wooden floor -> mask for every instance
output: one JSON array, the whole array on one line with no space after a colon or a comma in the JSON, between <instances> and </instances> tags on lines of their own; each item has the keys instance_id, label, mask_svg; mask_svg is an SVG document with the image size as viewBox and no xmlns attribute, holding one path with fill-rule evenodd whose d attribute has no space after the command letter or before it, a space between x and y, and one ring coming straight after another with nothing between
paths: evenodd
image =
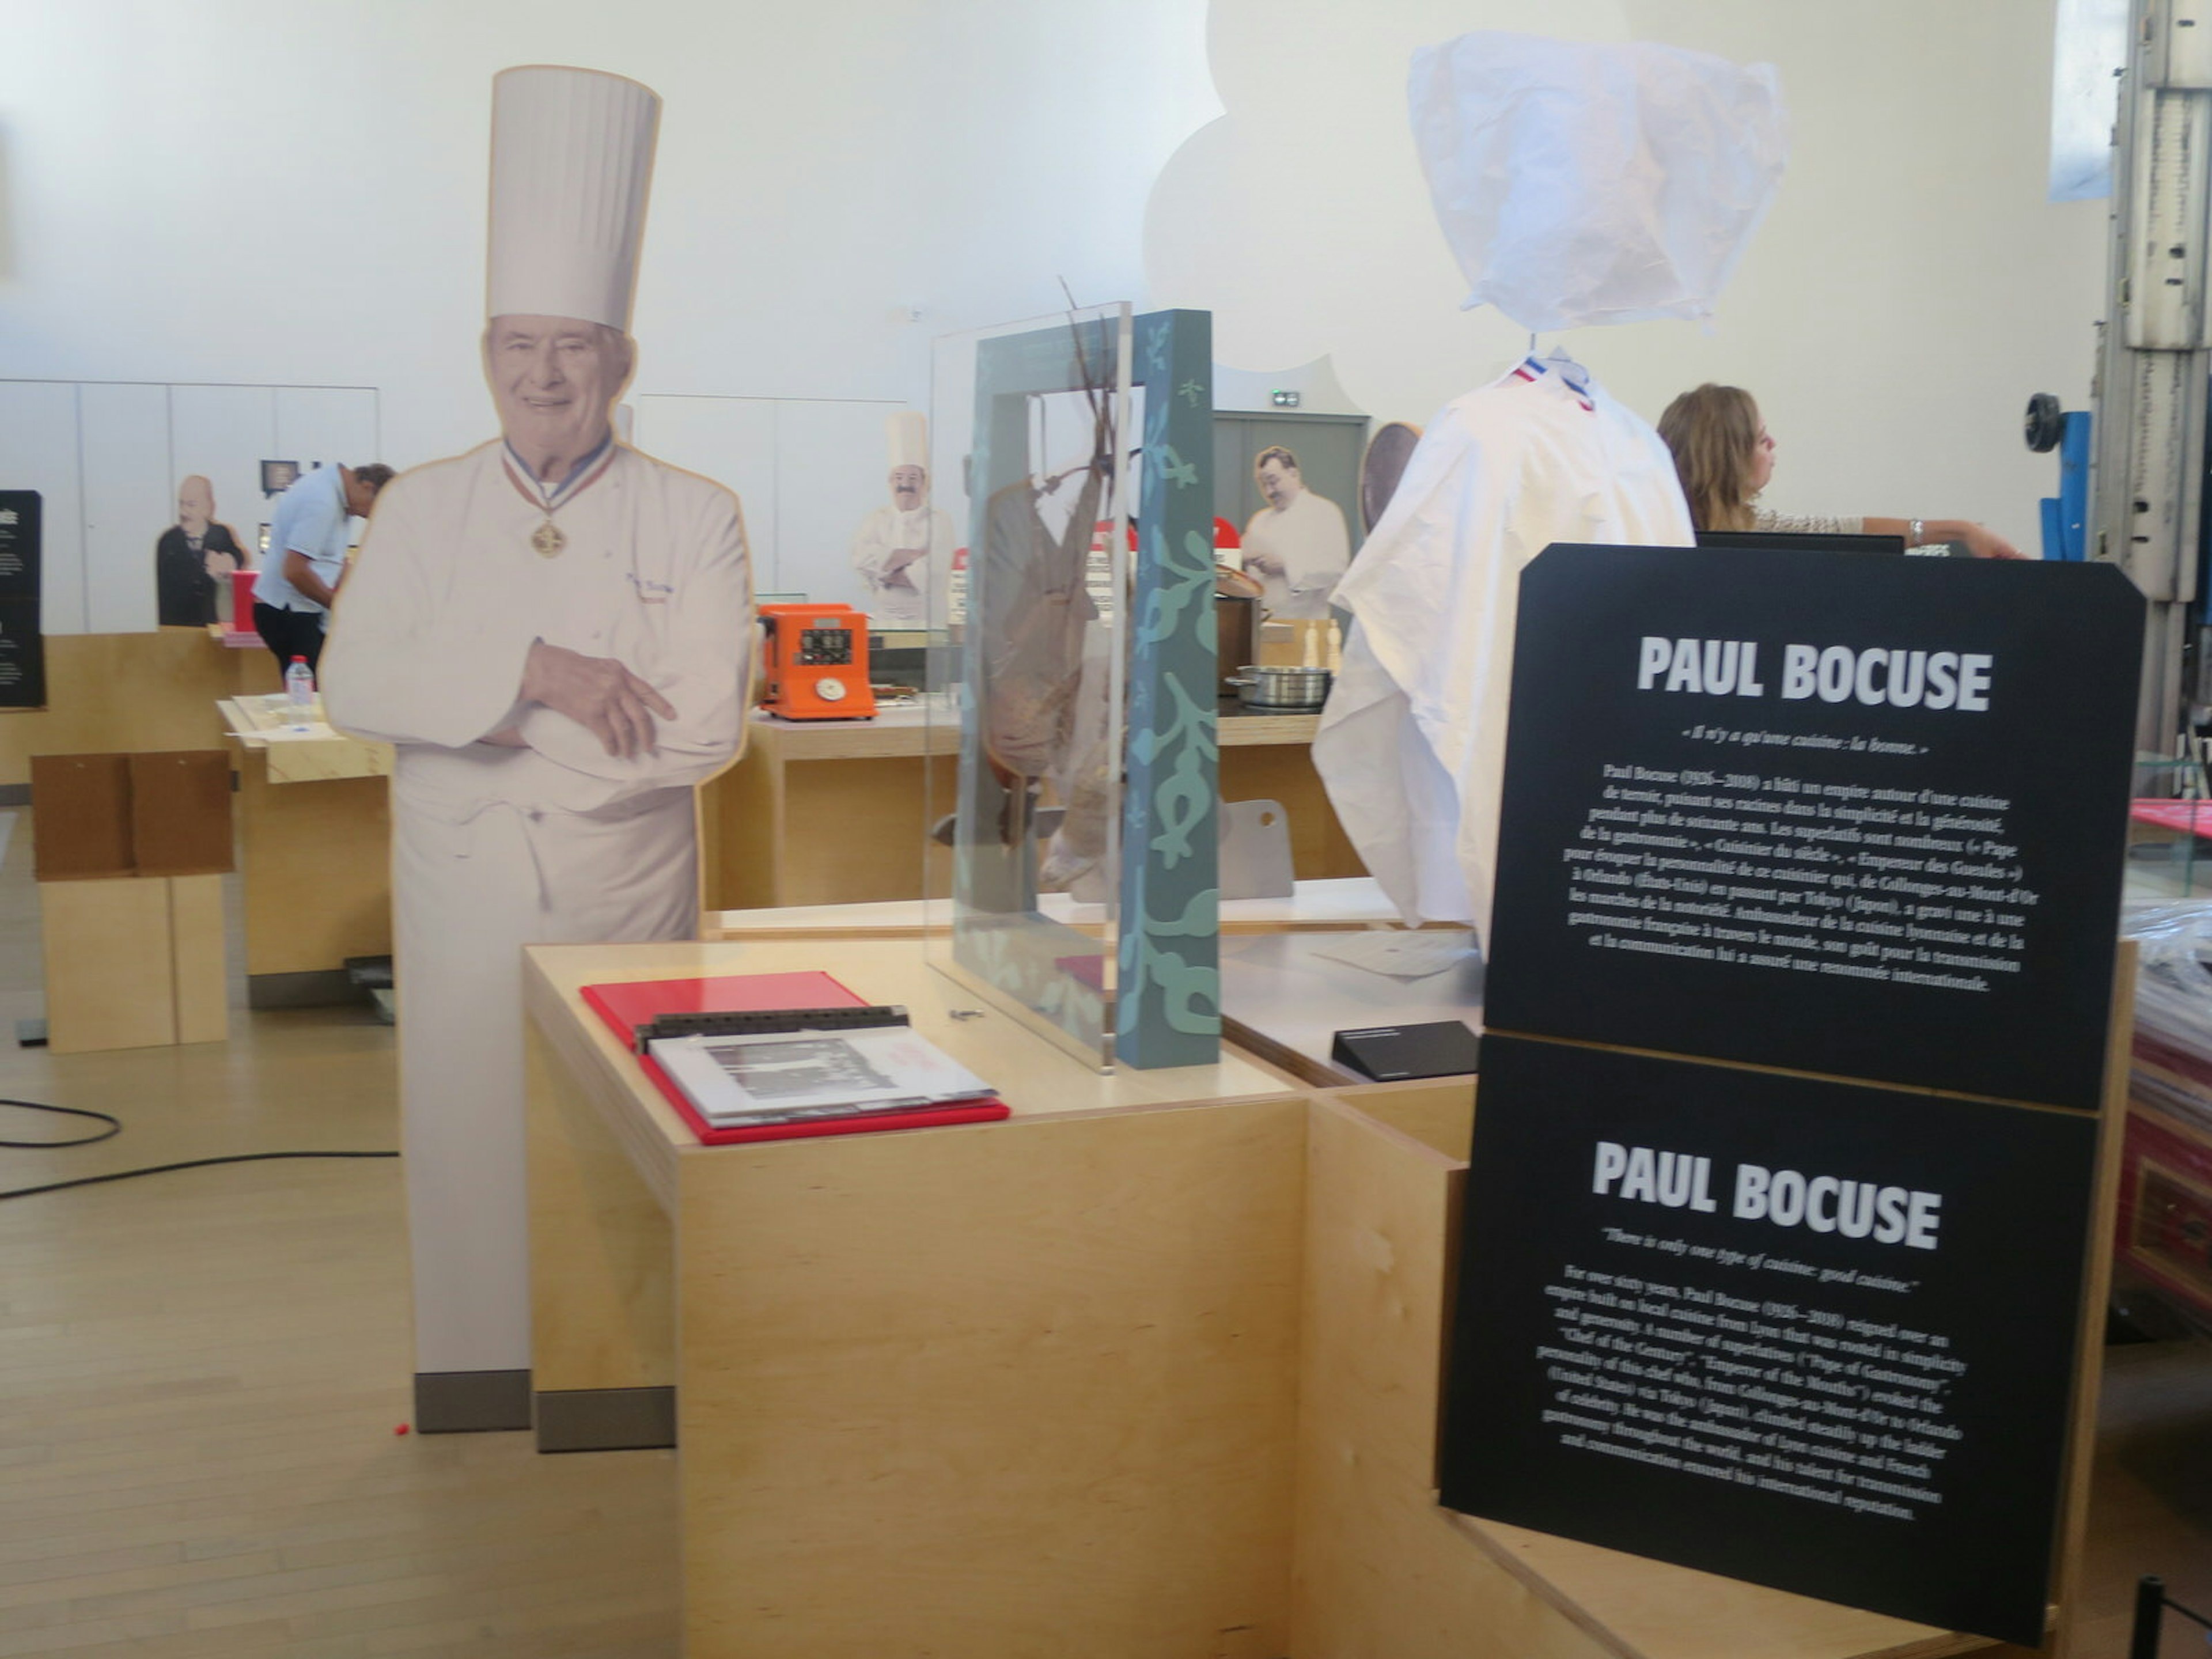
<instances>
[{"instance_id":1,"label":"wooden floor","mask_svg":"<svg viewBox=\"0 0 2212 1659\"><path fill-rule=\"evenodd\" d=\"M381 1655L674 1659L676 1596L673 1467L669 1453L537 1456L526 1436L404 1437L410 1367L398 1166L390 1161L239 1164L0 1202L0 1655L131 1655L150 1659L362 1659ZM130 1127L119 1139L76 1152L0 1152L0 1189L173 1159L258 1150L392 1147L396 1140L392 1032L350 1012L247 1013L234 975L230 1044L58 1058L0 1041L0 1094L117 1111ZM2120 1659L2135 1577L2157 1571L2181 1599L2212 1613L2212 1345L2180 1341L2112 1349L2093 1531L2088 1659ZM26 814L0 860L0 1039L38 1008L37 916ZM47 1122L0 1107L0 1139L53 1134ZM2174 1618L2162 1653L2203 1655L2203 1637Z\"/></svg>"},{"instance_id":2,"label":"wooden floor","mask_svg":"<svg viewBox=\"0 0 2212 1659\"><path fill-rule=\"evenodd\" d=\"M2170 1595L2212 1618L2212 1346L2196 1340L2108 1347L2098 1468L2092 1503L2084 1659L2124 1659L2136 1580L2147 1572L2164 1577ZM2207 1654L2206 1633L2178 1614L2168 1614L2160 1650L2161 1659Z\"/></svg>"},{"instance_id":3,"label":"wooden floor","mask_svg":"<svg viewBox=\"0 0 2212 1659\"><path fill-rule=\"evenodd\" d=\"M352 1659L380 1655L670 1659L676 1649L672 1456L666 1453L538 1457L526 1435L404 1437L410 1364L398 1164L388 1161L236 1164L0 1202L0 1656L126 1654L155 1659ZM111 1109L130 1126L118 1139L76 1152L0 1152L0 1190L119 1168L237 1152L395 1146L393 1033L347 1012L248 1013L235 994L231 1044L58 1057L0 1042L0 1095ZM27 823L19 819L0 877L0 1034L36 1007L37 939ZM0 1107L0 1139L60 1133L47 1121Z\"/></svg>"}]
</instances>

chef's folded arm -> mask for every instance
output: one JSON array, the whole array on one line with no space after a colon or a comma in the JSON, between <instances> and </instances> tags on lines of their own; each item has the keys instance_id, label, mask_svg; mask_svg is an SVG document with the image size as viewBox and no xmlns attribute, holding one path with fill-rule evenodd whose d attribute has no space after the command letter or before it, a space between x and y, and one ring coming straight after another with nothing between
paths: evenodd
<instances>
[{"instance_id":1,"label":"chef's folded arm","mask_svg":"<svg viewBox=\"0 0 2212 1659\"><path fill-rule=\"evenodd\" d=\"M461 747L507 724L516 703L532 638L504 617L476 614L432 591L431 573L459 551L438 547L435 533L416 520L404 477L387 487L333 620L320 678L325 712L332 724L351 733L383 741Z\"/></svg>"},{"instance_id":2,"label":"chef's folded arm","mask_svg":"<svg viewBox=\"0 0 2212 1659\"><path fill-rule=\"evenodd\" d=\"M721 769L737 753L749 696L750 586L747 554L734 499L719 493L694 543L705 550L671 599L665 647L653 663L625 663L676 709L674 719L655 716L653 751L623 756L610 754L599 736L574 719L540 705L529 705L516 726L524 742L548 760L575 772L609 782L659 787L699 781Z\"/></svg>"},{"instance_id":3,"label":"chef's folded arm","mask_svg":"<svg viewBox=\"0 0 2212 1659\"><path fill-rule=\"evenodd\" d=\"M388 489L340 607L325 662L325 704L332 723L357 734L391 742L463 748L512 728L526 745L564 769L618 785L669 787L710 775L735 755L741 732L750 667L750 575L744 540L734 498L717 490L700 522L676 532L678 544L700 549L659 603L668 607L655 661L623 662L676 708L674 719L656 718L653 752L611 756L599 736L571 717L541 706L520 704L530 652L538 637L523 605L483 607L453 604L451 593L434 591L429 572L460 550L439 548L413 517L401 479Z\"/></svg>"}]
</instances>

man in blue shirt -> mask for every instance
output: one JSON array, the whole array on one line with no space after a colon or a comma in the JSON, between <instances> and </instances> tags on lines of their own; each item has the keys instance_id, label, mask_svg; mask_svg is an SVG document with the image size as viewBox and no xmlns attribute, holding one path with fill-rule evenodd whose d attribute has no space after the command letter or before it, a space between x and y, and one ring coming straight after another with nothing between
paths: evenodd
<instances>
[{"instance_id":1,"label":"man in blue shirt","mask_svg":"<svg viewBox=\"0 0 2212 1659\"><path fill-rule=\"evenodd\" d=\"M268 551L255 586L254 620L257 630L284 670L295 656L305 658L312 670L319 666L328 611L343 573L354 517L367 517L380 489L394 475L388 466L374 465L356 469L335 465L301 475L277 500L270 527Z\"/></svg>"}]
</instances>

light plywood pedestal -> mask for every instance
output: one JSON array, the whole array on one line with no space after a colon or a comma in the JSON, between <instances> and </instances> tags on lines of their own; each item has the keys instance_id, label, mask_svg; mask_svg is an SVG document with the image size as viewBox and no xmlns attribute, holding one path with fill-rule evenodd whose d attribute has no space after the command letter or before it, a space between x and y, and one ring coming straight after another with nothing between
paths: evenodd
<instances>
[{"instance_id":1,"label":"light plywood pedestal","mask_svg":"<svg viewBox=\"0 0 2212 1659\"><path fill-rule=\"evenodd\" d=\"M1097 1076L998 1016L954 1020L967 1000L924 964L920 943L781 938L707 945L537 948L527 978L535 1384L542 1425L570 1448L635 1430L675 1393L688 1659L866 1659L926 1652L1001 1659L1871 1659L2005 1651L1986 1642L1455 1516L1436 1506L1434 1471L1454 1212L1462 1196L1474 1092L1467 1084L1309 1092L1231 1052L1218 1066ZM702 1148L578 995L598 980L824 969L866 999L906 1004L921 1031L996 1084L1016 1113L1005 1123L718 1148Z\"/></svg>"},{"instance_id":2,"label":"light plywood pedestal","mask_svg":"<svg viewBox=\"0 0 2212 1659\"><path fill-rule=\"evenodd\" d=\"M1311 757L1311 739L1318 715L1224 717L1219 728L1223 735L1218 777L1221 800L1273 799L1285 806L1290 827L1294 876L1300 881L1365 877L1367 870L1337 817ZM1249 727L1274 727L1285 734L1272 740L1233 741Z\"/></svg>"},{"instance_id":3,"label":"light plywood pedestal","mask_svg":"<svg viewBox=\"0 0 2212 1659\"><path fill-rule=\"evenodd\" d=\"M956 789L958 736L944 713L927 719L920 709L895 708L866 722L794 722L755 714L739 763L700 787L702 879L707 910L880 902L922 896L927 858L933 891L949 886L949 851L927 838L932 816L952 811Z\"/></svg>"},{"instance_id":4,"label":"light plywood pedestal","mask_svg":"<svg viewBox=\"0 0 2212 1659\"><path fill-rule=\"evenodd\" d=\"M1285 1650L1305 1105L1249 1063L1097 1076L998 1015L954 1021L967 999L924 965L918 945L756 945L534 949L529 971L534 1370L541 1416L574 1424L599 1400L618 1418L642 1389L674 1384L684 1544L685 1653L763 1659L875 1659L893 1653L1212 1656L1274 1659ZM1005 1123L710 1149L699 1147L575 993L594 980L825 968L864 997L906 1005L921 1031L995 1083L1017 1114Z\"/></svg>"},{"instance_id":5,"label":"light plywood pedestal","mask_svg":"<svg viewBox=\"0 0 2212 1659\"><path fill-rule=\"evenodd\" d=\"M240 751L239 823L249 999L255 1007L348 1000L356 995L344 975L346 958L388 955L392 951L389 781L393 750L331 732L301 740L281 733L282 722L263 698L224 701L220 709Z\"/></svg>"},{"instance_id":6,"label":"light plywood pedestal","mask_svg":"<svg viewBox=\"0 0 2212 1659\"><path fill-rule=\"evenodd\" d=\"M222 877L204 876L49 881L39 884L49 1048L57 1054L223 1041L228 1037Z\"/></svg>"}]
</instances>

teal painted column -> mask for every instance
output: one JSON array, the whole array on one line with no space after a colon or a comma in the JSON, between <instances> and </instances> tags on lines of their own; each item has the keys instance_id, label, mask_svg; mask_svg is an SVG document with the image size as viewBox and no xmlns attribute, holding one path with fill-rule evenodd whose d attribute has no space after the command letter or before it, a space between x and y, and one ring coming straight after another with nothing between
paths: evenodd
<instances>
[{"instance_id":1,"label":"teal painted column","mask_svg":"<svg viewBox=\"0 0 2212 1659\"><path fill-rule=\"evenodd\" d=\"M1217 666L1213 592L1213 421L1210 313L1176 309L1136 318L1133 381L1146 387L1143 479L1128 662L1115 1055L1119 1061L1146 1068L1212 1063L1219 1051Z\"/></svg>"}]
</instances>

